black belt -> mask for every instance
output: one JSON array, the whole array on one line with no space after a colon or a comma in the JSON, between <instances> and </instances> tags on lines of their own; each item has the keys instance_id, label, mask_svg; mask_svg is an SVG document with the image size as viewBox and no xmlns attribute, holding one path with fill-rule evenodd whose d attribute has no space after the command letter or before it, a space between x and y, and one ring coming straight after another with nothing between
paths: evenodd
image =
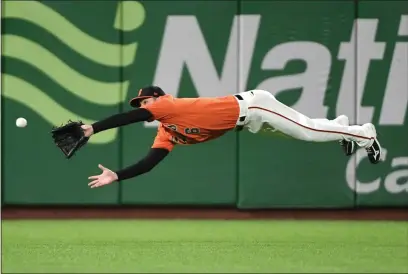
<instances>
[{"instance_id":1,"label":"black belt","mask_svg":"<svg viewBox=\"0 0 408 274\"><path fill-rule=\"evenodd\" d=\"M238 125L235 127L236 131L240 131L245 127L242 125ZM245 121L246 117L247 116L241 116L240 118L239 116L239 121L241 122ZM239 100L244 100L242 96L237 94L238 95L233 95Z\"/></svg>"}]
</instances>

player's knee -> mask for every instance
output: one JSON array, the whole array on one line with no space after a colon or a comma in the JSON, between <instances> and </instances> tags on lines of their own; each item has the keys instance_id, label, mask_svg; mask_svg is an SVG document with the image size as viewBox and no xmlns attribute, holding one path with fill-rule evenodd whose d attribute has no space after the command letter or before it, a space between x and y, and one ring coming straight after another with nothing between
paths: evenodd
<instances>
[{"instance_id":1,"label":"player's knee","mask_svg":"<svg viewBox=\"0 0 408 274\"><path fill-rule=\"evenodd\" d=\"M256 103L261 104L261 105L265 103L266 102L270 101L274 99L274 97L270 92L263 90L254 90L253 93L254 93L254 97L253 102Z\"/></svg>"},{"instance_id":2,"label":"player's knee","mask_svg":"<svg viewBox=\"0 0 408 274\"><path fill-rule=\"evenodd\" d=\"M315 137L313 136L314 135L307 132L303 132L302 137L303 140L308 142L312 142L315 141Z\"/></svg>"},{"instance_id":3,"label":"player's knee","mask_svg":"<svg viewBox=\"0 0 408 274\"><path fill-rule=\"evenodd\" d=\"M253 94L254 92L255 96L264 97L273 97L273 95L269 92L265 90L253 90Z\"/></svg>"},{"instance_id":4,"label":"player's knee","mask_svg":"<svg viewBox=\"0 0 408 274\"><path fill-rule=\"evenodd\" d=\"M295 138L299 140L300 140L304 141L309 142L314 140L313 136L307 132L305 131L293 130L288 134Z\"/></svg>"}]
</instances>

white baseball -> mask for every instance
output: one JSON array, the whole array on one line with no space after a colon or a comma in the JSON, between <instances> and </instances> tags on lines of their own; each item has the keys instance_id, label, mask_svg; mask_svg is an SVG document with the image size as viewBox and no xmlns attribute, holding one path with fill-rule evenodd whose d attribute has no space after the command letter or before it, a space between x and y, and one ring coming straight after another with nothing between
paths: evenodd
<instances>
[{"instance_id":1,"label":"white baseball","mask_svg":"<svg viewBox=\"0 0 408 274\"><path fill-rule=\"evenodd\" d=\"M21 117L17 119L16 122L17 127L26 127L27 123L27 120L24 118Z\"/></svg>"}]
</instances>

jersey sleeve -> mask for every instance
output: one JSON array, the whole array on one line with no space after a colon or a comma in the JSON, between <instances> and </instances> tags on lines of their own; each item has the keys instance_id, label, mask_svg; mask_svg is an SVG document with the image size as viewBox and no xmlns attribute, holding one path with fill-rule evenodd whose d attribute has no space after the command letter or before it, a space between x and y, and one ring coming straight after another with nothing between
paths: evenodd
<instances>
[{"instance_id":1,"label":"jersey sleeve","mask_svg":"<svg viewBox=\"0 0 408 274\"><path fill-rule=\"evenodd\" d=\"M147 110L151 113L153 117L152 116L151 120L157 120L159 121L163 119L167 119L173 116L175 107L175 105L174 101L168 98L159 98L158 100L151 104L144 106L139 107Z\"/></svg>"},{"instance_id":2,"label":"jersey sleeve","mask_svg":"<svg viewBox=\"0 0 408 274\"><path fill-rule=\"evenodd\" d=\"M162 148L167 150L170 152L171 152L175 145L170 139L169 137L170 137L165 131L162 125L160 123L157 134L154 140L153 144L151 148Z\"/></svg>"}]
</instances>

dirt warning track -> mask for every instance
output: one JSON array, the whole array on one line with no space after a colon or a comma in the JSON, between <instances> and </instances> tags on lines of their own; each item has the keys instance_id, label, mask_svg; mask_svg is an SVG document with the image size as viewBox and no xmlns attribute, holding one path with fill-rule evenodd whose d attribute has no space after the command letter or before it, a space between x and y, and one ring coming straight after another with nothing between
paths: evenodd
<instances>
[{"instance_id":1,"label":"dirt warning track","mask_svg":"<svg viewBox=\"0 0 408 274\"><path fill-rule=\"evenodd\" d=\"M2 209L2 219L237 219L241 220L250 219L273 219L322 220L391 220L408 221L408 208L382 209L353 209L347 210L343 209L333 210L303 210L299 209L293 210L288 209L260 210L240 210L233 208L197 208L175 207L157 208L125 207L6 207Z\"/></svg>"}]
</instances>

